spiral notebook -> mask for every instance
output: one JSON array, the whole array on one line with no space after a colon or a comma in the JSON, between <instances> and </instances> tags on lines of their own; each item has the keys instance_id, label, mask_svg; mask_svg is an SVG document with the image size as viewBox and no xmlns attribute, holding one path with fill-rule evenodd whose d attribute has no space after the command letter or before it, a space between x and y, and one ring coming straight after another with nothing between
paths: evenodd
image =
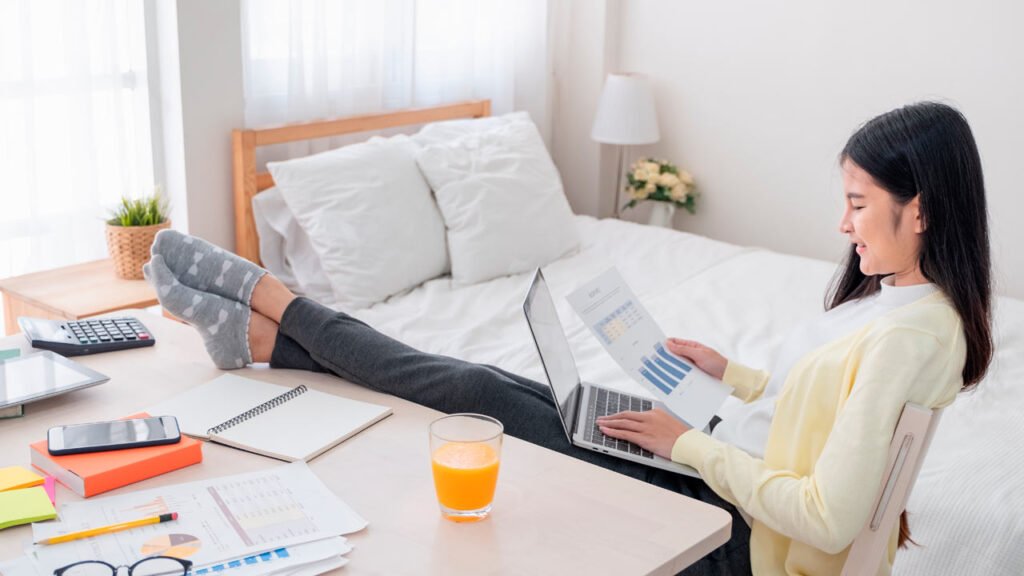
<instances>
[{"instance_id":1,"label":"spiral notebook","mask_svg":"<svg viewBox=\"0 0 1024 576\"><path fill-rule=\"evenodd\" d=\"M349 399L310 389L303 385L291 388L229 374L225 374L211 381L187 391L147 410L152 415L176 415L182 433L285 461L310 460L392 413L389 407Z\"/></svg>"}]
</instances>

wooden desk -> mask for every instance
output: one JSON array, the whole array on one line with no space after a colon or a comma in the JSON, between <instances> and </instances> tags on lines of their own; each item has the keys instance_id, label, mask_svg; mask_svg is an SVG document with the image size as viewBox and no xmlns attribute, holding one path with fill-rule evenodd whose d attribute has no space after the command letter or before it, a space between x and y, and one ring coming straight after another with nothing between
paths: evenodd
<instances>
[{"instance_id":1,"label":"wooden desk","mask_svg":"<svg viewBox=\"0 0 1024 576\"><path fill-rule=\"evenodd\" d=\"M24 316L73 320L128 308L143 308L156 305L158 301L155 293L145 280L124 280L116 277L112 260L106 259L0 280L0 289L3 293L5 334L18 333L17 316Z\"/></svg>"},{"instance_id":2,"label":"wooden desk","mask_svg":"<svg viewBox=\"0 0 1024 576\"><path fill-rule=\"evenodd\" d=\"M298 371L251 368L235 372L243 376L290 385L304 384L315 389L393 407L395 414L313 460L310 467L330 488L370 522L368 529L349 537L355 549L346 556L351 561L338 574L526 574L674 574L729 540L732 519L725 511L507 436L492 517L477 524L456 524L442 519L435 500L428 451L428 425L439 413L388 395L376 393L331 376ZM0 421L0 466L29 463L29 443L44 438L49 426L114 418L137 411L220 374L209 361L198 336L191 328L151 314L140 317L156 336L157 344L151 348L81 357L76 359L112 377L109 383L27 405L25 418ZM120 489L110 494L272 467L280 462L207 442L202 463ZM0 560L19 555L32 536L29 526L0 531ZM0 339L0 348L21 347L28 350L23 337ZM79 500L70 490L58 486L58 503Z\"/></svg>"}]
</instances>

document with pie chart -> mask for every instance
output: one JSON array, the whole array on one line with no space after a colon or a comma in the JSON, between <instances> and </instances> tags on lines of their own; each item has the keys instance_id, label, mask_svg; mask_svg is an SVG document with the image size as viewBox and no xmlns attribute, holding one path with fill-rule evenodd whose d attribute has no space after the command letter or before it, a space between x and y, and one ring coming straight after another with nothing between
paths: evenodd
<instances>
[{"instance_id":1,"label":"document with pie chart","mask_svg":"<svg viewBox=\"0 0 1024 576\"><path fill-rule=\"evenodd\" d=\"M298 462L261 471L70 503L60 507L60 522L33 524L33 536L35 541L65 533L173 512L179 515L177 520L146 526L52 546L35 547L35 559L44 573L77 561L101 558L110 563L129 565L146 556L159 555L188 559L194 563L193 574L204 574L208 571L240 574L272 561L281 564L296 555L295 547L339 537L362 529L368 524L324 485L303 462ZM224 572L232 567L240 570Z\"/></svg>"}]
</instances>

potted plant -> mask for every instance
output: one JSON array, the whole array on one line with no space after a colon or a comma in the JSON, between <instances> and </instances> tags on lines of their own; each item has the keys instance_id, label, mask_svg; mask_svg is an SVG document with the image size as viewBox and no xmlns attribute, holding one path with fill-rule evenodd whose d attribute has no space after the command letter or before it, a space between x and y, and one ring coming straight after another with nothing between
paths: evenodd
<instances>
[{"instance_id":1,"label":"potted plant","mask_svg":"<svg viewBox=\"0 0 1024 576\"><path fill-rule=\"evenodd\" d=\"M155 236L159 231L170 227L166 204L158 194L137 199L123 198L120 203L112 212L106 224L106 238L109 253L115 265L115 272L119 278L132 280L143 279L142 267L150 258L150 250Z\"/></svg>"},{"instance_id":2,"label":"potted plant","mask_svg":"<svg viewBox=\"0 0 1024 576\"><path fill-rule=\"evenodd\" d=\"M665 160L648 158L638 160L631 165L627 178L628 182L626 189L630 199L623 208L631 208L644 201L654 201L649 224L659 226L670 227L677 207L681 207L694 214L697 194L692 176L687 172L679 169L673 164Z\"/></svg>"}]
</instances>

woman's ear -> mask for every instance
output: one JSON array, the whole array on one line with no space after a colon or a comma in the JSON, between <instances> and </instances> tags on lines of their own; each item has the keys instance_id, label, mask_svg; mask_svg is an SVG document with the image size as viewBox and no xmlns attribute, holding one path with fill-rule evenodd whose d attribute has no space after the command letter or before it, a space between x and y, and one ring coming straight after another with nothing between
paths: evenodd
<instances>
[{"instance_id":1,"label":"woman's ear","mask_svg":"<svg viewBox=\"0 0 1024 576\"><path fill-rule=\"evenodd\" d=\"M923 233L927 227L927 223L920 206L920 193L911 202L909 208L912 210L914 219L914 231L919 234Z\"/></svg>"}]
</instances>

